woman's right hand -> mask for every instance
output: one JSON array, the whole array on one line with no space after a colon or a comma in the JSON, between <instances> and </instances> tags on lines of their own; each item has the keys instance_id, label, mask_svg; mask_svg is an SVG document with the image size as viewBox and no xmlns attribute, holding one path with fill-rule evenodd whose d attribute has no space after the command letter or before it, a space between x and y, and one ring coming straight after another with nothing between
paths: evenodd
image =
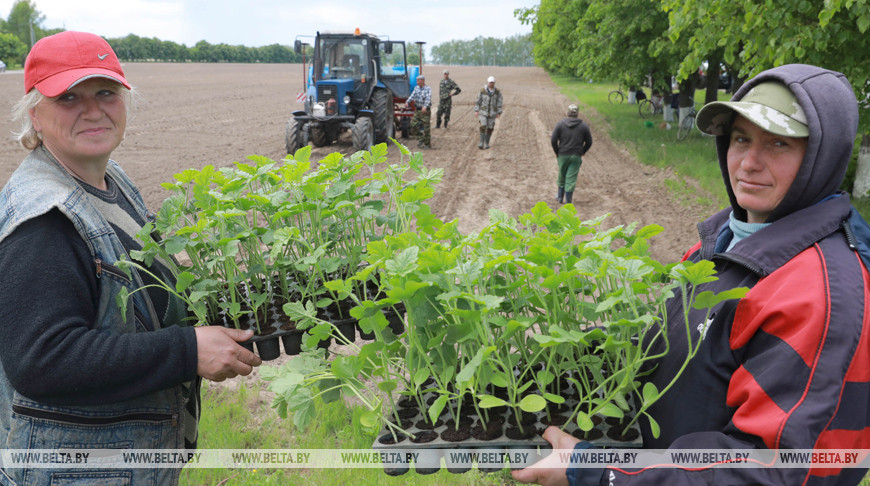
<instances>
[{"instance_id":1,"label":"woman's right hand","mask_svg":"<svg viewBox=\"0 0 870 486\"><path fill-rule=\"evenodd\" d=\"M532 483L547 486L568 486L567 466L561 463L557 450L572 450L580 440L556 427L550 425L541 436L550 443L554 452L536 463L526 468L512 471L513 478L522 483Z\"/></svg>"},{"instance_id":2,"label":"woman's right hand","mask_svg":"<svg viewBox=\"0 0 870 486\"><path fill-rule=\"evenodd\" d=\"M219 326L204 326L195 328L197 343L197 355L198 359L197 374L204 378L217 382L240 375L248 375L253 371L253 367L261 365L262 361L257 355L237 343L253 338L253 331L223 328Z\"/></svg>"}]
</instances>

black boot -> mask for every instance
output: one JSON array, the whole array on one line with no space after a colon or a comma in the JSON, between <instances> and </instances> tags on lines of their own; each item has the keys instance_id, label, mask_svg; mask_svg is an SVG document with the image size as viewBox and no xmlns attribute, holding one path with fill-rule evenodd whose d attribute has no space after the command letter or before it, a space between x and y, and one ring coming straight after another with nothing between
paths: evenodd
<instances>
[{"instance_id":1,"label":"black boot","mask_svg":"<svg viewBox=\"0 0 870 486\"><path fill-rule=\"evenodd\" d=\"M448 121L446 118L444 121L444 128L447 129L448 127Z\"/></svg>"},{"instance_id":2,"label":"black boot","mask_svg":"<svg viewBox=\"0 0 870 486\"><path fill-rule=\"evenodd\" d=\"M484 143L486 138L486 134L485 132L481 132L480 135L480 141L478 145L479 150L484 148Z\"/></svg>"},{"instance_id":3,"label":"black boot","mask_svg":"<svg viewBox=\"0 0 870 486\"><path fill-rule=\"evenodd\" d=\"M563 187L558 187L557 198L558 203L562 204L564 198L565 192Z\"/></svg>"},{"instance_id":4,"label":"black boot","mask_svg":"<svg viewBox=\"0 0 870 486\"><path fill-rule=\"evenodd\" d=\"M441 119L437 119L436 122L436 127L434 128L439 129L441 126ZM446 127L446 121L445 123L445 129Z\"/></svg>"},{"instance_id":5,"label":"black boot","mask_svg":"<svg viewBox=\"0 0 870 486\"><path fill-rule=\"evenodd\" d=\"M565 192L565 200L566 204L570 204L572 203L573 191L571 192Z\"/></svg>"},{"instance_id":6,"label":"black boot","mask_svg":"<svg viewBox=\"0 0 870 486\"><path fill-rule=\"evenodd\" d=\"M491 131L487 131L486 135L485 136L485 143L483 148L485 149L489 149L490 147L489 142L490 144L490 140L492 133Z\"/></svg>"}]
</instances>

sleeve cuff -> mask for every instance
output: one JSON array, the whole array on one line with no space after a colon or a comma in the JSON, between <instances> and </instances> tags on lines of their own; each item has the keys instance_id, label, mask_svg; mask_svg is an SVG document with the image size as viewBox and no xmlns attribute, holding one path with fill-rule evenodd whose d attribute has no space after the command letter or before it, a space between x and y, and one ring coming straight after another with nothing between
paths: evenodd
<instances>
[{"instance_id":1,"label":"sleeve cuff","mask_svg":"<svg viewBox=\"0 0 870 486\"><path fill-rule=\"evenodd\" d=\"M605 468L597 468L579 467L572 462L566 469L566 477L570 486L595 486L600 484L601 479L604 474ZM592 448L591 442L581 441L575 445L574 452Z\"/></svg>"}]
</instances>

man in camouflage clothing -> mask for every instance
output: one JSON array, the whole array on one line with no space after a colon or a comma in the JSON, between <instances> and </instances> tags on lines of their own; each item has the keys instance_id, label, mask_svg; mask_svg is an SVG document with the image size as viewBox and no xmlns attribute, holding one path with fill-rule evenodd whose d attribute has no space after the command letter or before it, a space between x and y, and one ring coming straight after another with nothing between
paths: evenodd
<instances>
[{"instance_id":1,"label":"man in camouflage clothing","mask_svg":"<svg viewBox=\"0 0 870 486\"><path fill-rule=\"evenodd\" d=\"M443 72L443 78L440 82L439 93L439 107L436 116L436 129L441 127L442 114L444 119L444 128L447 129L452 107L452 97L459 94L461 90L455 82L449 78L449 70L445 69Z\"/></svg>"},{"instance_id":2,"label":"man in camouflage clothing","mask_svg":"<svg viewBox=\"0 0 870 486\"><path fill-rule=\"evenodd\" d=\"M417 85L407 100L406 105L410 107L413 101L415 111L411 123L419 127L418 140L418 147L430 149L431 147L430 129L431 123L431 88L425 84L425 76L421 74L416 79Z\"/></svg>"},{"instance_id":3,"label":"man in camouflage clothing","mask_svg":"<svg viewBox=\"0 0 870 486\"><path fill-rule=\"evenodd\" d=\"M499 90L495 88L495 78L491 75L487 80L487 85L481 88L473 109L480 122L480 142L478 146L479 149L490 149L490 139L494 128L495 120L501 116L503 104L502 94Z\"/></svg>"}]
</instances>

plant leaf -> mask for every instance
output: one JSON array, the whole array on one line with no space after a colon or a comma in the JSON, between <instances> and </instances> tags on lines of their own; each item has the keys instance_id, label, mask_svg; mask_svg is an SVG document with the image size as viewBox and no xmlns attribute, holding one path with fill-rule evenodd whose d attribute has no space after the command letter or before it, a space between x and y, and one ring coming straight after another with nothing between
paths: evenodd
<instances>
[{"instance_id":1,"label":"plant leaf","mask_svg":"<svg viewBox=\"0 0 870 486\"><path fill-rule=\"evenodd\" d=\"M624 413L619 407L612 403L608 402L603 405L598 411L602 415L609 417L620 418L624 417Z\"/></svg>"},{"instance_id":2,"label":"plant leaf","mask_svg":"<svg viewBox=\"0 0 870 486\"><path fill-rule=\"evenodd\" d=\"M647 382L644 386L642 392L644 404L653 402L658 399L659 393L656 386L652 382Z\"/></svg>"},{"instance_id":3,"label":"plant leaf","mask_svg":"<svg viewBox=\"0 0 870 486\"><path fill-rule=\"evenodd\" d=\"M594 426L593 422L588 414L582 411L577 411L577 424L580 429L587 432L591 430Z\"/></svg>"},{"instance_id":4,"label":"plant leaf","mask_svg":"<svg viewBox=\"0 0 870 486\"><path fill-rule=\"evenodd\" d=\"M508 403L502 399L489 395L479 395L478 397L479 399L478 406L482 408L490 408L504 406Z\"/></svg>"},{"instance_id":5,"label":"plant leaf","mask_svg":"<svg viewBox=\"0 0 870 486\"><path fill-rule=\"evenodd\" d=\"M540 395L527 395L520 401L519 405L521 409L527 412L533 413L542 410L546 407L546 400Z\"/></svg>"},{"instance_id":6,"label":"plant leaf","mask_svg":"<svg viewBox=\"0 0 870 486\"><path fill-rule=\"evenodd\" d=\"M428 410L428 414L430 419L430 423L435 423L440 415L447 402L448 398L446 395L441 395L435 400Z\"/></svg>"},{"instance_id":7,"label":"plant leaf","mask_svg":"<svg viewBox=\"0 0 870 486\"><path fill-rule=\"evenodd\" d=\"M375 411L369 410L365 410L360 416L360 424L368 428L372 428L379 425L381 415Z\"/></svg>"},{"instance_id":8,"label":"plant leaf","mask_svg":"<svg viewBox=\"0 0 870 486\"><path fill-rule=\"evenodd\" d=\"M658 438L660 435L660 427L656 420L651 416L648 414L646 414L653 437Z\"/></svg>"}]
</instances>

